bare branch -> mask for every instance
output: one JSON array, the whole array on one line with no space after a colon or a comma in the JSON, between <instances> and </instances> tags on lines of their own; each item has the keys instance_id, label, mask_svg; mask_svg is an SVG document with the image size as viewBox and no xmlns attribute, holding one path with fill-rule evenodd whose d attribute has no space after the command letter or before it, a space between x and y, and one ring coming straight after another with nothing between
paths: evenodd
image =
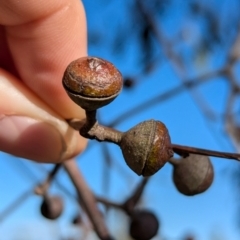
<instances>
[{"instance_id":1,"label":"bare branch","mask_svg":"<svg viewBox=\"0 0 240 240\"><path fill-rule=\"evenodd\" d=\"M178 154L182 156L186 156L190 154L190 153L194 154L198 154L201 155L217 157L221 158L232 159L239 161L240 161L240 154L230 153L226 152L222 152L210 150L198 148L186 146L176 145L177 144L172 144L173 151Z\"/></svg>"},{"instance_id":2,"label":"bare branch","mask_svg":"<svg viewBox=\"0 0 240 240\"><path fill-rule=\"evenodd\" d=\"M108 125L112 127L117 125L127 120L133 116L139 113L140 113L150 106L153 107L153 106L168 100L173 97L178 97L176 96L187 89L190 89L199 86L199 85L211 80L215 77L220 76L224 70L225 69L219 69L208 73L206 73L193 79L189 79L185 81L180 85L167 91L166 92L159 95L150 99L139 105L133 108L132 108L119 116L118 116L108 124Z\"/></svg>"},{"instance_id":3,"label":"bare branch","mask_svg":"<svg viewBox=\"0 0 240 240\"><path fill-rule=\"evenodd\" d=\"M104 240L108 240L112 239L110 236L106 226L102 215L97 206L97 203L95 198L91 191L85 182L85 181L74 159L72 159L63 163L63 165L70 178L74 185L77 191L80 203L84 208L87 214L93 225L96 232L100 239Z\"/></svg>"},{"instance_id":4,"label":"bare branch","mask_svg":"<svg viewBox=\"0 0 240 240\"><path fill-rule=\"evenodd\" d=\"M45 181L37 186L35 189L35 193L39 195L45 195L49 187L55 176L61 167L63 165L59 164L55 164L55 165L52 170L48 175Z\"/></svg>"}]
</instances>

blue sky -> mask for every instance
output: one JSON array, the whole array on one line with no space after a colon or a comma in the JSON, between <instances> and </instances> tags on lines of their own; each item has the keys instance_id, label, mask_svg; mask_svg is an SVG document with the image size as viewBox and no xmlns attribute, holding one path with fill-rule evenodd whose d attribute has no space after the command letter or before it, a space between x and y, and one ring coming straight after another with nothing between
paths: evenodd
<instances>
[{"instance_id":1,"label":"blue sky","mask_svg":"<svg viewBox=\"0 0 240 240\"><path fill-rule=\"evenodd\" d=\"M187 197L178 193L172 182L172 166L168 163L153 177L145 191L141 206L155 211L161 223L159 234L164 240L180 240L185 234L190 233L194 234L197 240L238 240L240 233L237 227L237 205L236 190L233 185L232 172L238 166L236 162L215 158L211 158L215 171L214 183L206 193L192 197ZM116 127L120 130L125 131L141 121L155 119L164 122L168 128L173 143L223 151L235 151L230 142L226 137L222 128L221 122L212 123L207 121L187 90L179 94L165 102L149 107L133 117L128 118ZM58 235L75 234L77 230L71 226L70 221L72 217L78 210L78 206L72 198L64 194L54 183L50 192L64 195L65 207L64 212L60 219L55 223L50 222L42 218L39 212L41 197L30 195L22 205L2 221L0 228L0 236L5 240L40 240L57 239ZM95 193L109 198L120 203L130 194L140 179L126 166L120 150L117 146L106 144L112 155L112 166L110 173L109 189L107 193L102 181L106 170L100 143L90 142L90 148L78 158L78 163L86 180ZM101 1L83 1L86 8L89 29L99 29L100 33L105 32L101 36L102 46L89 44L89 55L101 57L113 62L125 76L133 72L137 74L134 57L138 50L134 43L130 41L123 59L113 53L104 42L105 38L113 38L115 32L121 30L116 28L119 18L117 14L121 11L122 15L127 17L125 10L125 1L115 1L111 5L107 0L104 9ZM131 108L180 84L178 77L173 71L172 66L166 61L146 78L143 77L137 87L130 90L124 90L116 100L99 111L101 122L107 124ZM20 160L4 153L0 153L0 196L1 202L0 215L10 203L25 191L30 191L37 183L45 178L46 174L37 164L24 160ZM204 96L207 102L217 113L221 113L228 94L227 84L220 78L200 86L199 90ZM124 235L124 228L127 221L124 214L111 210L108 221L108 225L114 235L120 232ZM221 61L222 55L220 51L217 59L205 59L198 71L193 71L192 76L213 70ZM65 173L61 170L56 178L74 194L73 188ZM29 234L28 239L21 236L22 232ZM122 228L117 225L117 219L121 219ZM176 11L172 18L178 18ZM25 166L29 169L33 175L28 173ZM44 169L49 169L49 165L44 165ZM13 230L19 233L17 238ZM94 234L88 238L94 240ZM109 16L116 16L116 18L109 18Z\"/></svg>"}]
</instances>

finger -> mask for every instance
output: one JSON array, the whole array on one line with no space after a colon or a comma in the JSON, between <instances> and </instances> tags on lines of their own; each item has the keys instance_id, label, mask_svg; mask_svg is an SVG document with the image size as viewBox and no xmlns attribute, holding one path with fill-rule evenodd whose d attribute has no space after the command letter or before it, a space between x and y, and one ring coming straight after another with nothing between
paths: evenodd
<instances>
[{"instance_id":1,"label":"finger","mask_svg":"<svg viewBox=\"0 0 240 240\"><path fill-rule=\"evenodd\" d=\"M5 34L5 30L3 26L0 26L0 50L1 48L0 55L0 67L10 72L16 76L18 76L13 60L7 43Z\"/></svg>"},{"instance_id":2,"label":"finger","mask_svg":"<svg viewBox=\"0 0 240 240\"><path fill-rule=\"evenodd\" d=\"M34 0L26 1L6 0L0 2L0 23L5 25L6 40L17 70L22 81L36 94L53 109L64 118L83 118L83 113L78 106L69 99L62 86L61 79L66 66L73 60L82 56L86 55L86 30L85 13L81 1L77 0L50 0L48 1L42 0L36 1Z\"/></svg>"},{"instance_id":3,"label":"finger","mask_svg":"<svg viewBox=\"0 0 240 240\"><path fill-rule=\"evenodd\" d=\"M81 137L78 132L74 131L71 127L41 100L38 98L22 84L22 82L18 80L3 70L0 70L0 87L1 91L0 112L5 114L0 114L0 150L24 158L35 160L41 162L60 162L75 156L85 148L86 144L86 140Z\"/></svg>"}]
</instances>

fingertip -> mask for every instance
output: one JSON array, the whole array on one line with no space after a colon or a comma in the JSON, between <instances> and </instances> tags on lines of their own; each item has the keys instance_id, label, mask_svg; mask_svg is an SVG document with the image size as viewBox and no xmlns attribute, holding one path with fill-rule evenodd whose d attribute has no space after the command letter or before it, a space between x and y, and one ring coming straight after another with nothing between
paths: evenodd
<instances>
[{"instance_id":1,"label":"fingertip","mask_svg":"<svg viewBox=\"0 0 240 240\"><path fill-rule=\"evenodd\" d=\"M22 116L4 116L0 121L0 147L1 151L3 151L22 158L31 159L40 162L58 162L62 154L62 152L66 150L66 145L62 138L60 134L54 127L49 124L45 122L40 122L34 119Z\"/></svg>"},{"instance_id":2,"label":"fingertip","mask_svg":"<svg viewBox=\"0 0 240 240\"><path fill-rule=\"evenodd\" d=\"M77 156L83 152L86 149L88 141L87 139L80 136L79 132L71 128L72 135L70 139L67 140L69 145L69 148L64 152L63 153L61 157L61 161L64 161L68 159L73 158Z\"/></svg>"}]
</instances>

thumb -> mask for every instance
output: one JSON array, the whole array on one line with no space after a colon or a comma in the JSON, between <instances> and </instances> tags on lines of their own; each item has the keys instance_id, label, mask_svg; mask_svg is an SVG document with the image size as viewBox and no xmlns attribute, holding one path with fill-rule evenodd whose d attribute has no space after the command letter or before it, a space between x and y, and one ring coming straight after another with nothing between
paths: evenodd
<instances>
[{"instance_id":1,"label":"thumb","mask_svg":"<svg viewBox=\"0 0 240 240\"><path fill-rule=\"evenodd\" d=\"M35 160L41 162L60 162L76 155L84 149L86 145L86 140L81 137L78 132L75 131L60 117L41 100L37 97L19 81L14 77L3 70L0 70L0 79L1 99L5 99L0 102L0 128L0 150L20 157Z\"/></svg>"}]
</instances>

